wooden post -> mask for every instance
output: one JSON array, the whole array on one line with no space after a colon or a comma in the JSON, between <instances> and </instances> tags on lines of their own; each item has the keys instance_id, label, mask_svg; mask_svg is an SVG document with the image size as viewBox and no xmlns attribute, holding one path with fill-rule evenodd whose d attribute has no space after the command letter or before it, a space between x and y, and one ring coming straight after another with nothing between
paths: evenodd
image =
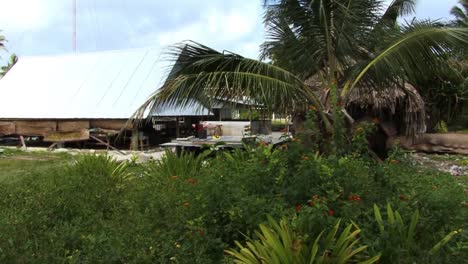
<instances>
[{"instance_id":1,"label":"wooden post","mask_svg":"<svg viewBox=\"0 0 468 264\"><path fill-rule=\"evenodd\" d=\"M55 142L51 144L47 149L48 151L52 151L54 147L59 143L57 142Z\"/></svg>"},{"instance_id":2,"label":"wooden post","mask_svg":"<svg viewBox=\"0 0 468 264\"><path fill-rule=\"evenodd\" d=\"M116 148L111 145L110 145L109 141L105 142L102 140L92 135L90 135L90 139L91 138L97 141L98 142L103 144L107 146L107 152L109 149L110 148L124 155L125 155L125 153ZM133 142L133 133L132 135L132 144ZM133 146L130 147L133 148Z\"/></svg>"},{"instance_id":3,"label":"wooden post","mask_svg":"<svg viewBox=\"0 0 468 264\"><path fill-rule=\"evenodd\" d=\"M138 141L139 143L138 139L139 137L138 132L138 128L134 128L132 131L131 141L130 150L138 151Z\"/></svg>"},{"instance_id":4,"label":"wooden post","mask_svg":"<svg viewBox=\"0 0 468 264\"><path fill-rule=\"evenodd\" d=\"M179 123L179 119L180 118L176 117L176 138L179 138L180 136L180 130Z\"/></svg>"},{"instance_id":5,"label":"wooden post","mask_svg":"<svg viewBox=\"0 0 468 264\"><path fill-rule=\"evenodd\" d=\"M21 144L21 148L26 149L27 149L27 147L25 143L25 141L23 135L21 135L19 136Z\"/></svg>"}]
</instances>

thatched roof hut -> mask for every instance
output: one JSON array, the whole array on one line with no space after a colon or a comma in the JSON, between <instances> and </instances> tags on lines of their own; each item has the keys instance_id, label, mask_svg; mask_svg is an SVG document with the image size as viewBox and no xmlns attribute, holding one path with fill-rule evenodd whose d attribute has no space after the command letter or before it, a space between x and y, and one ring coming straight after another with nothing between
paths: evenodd
<instances>
[{"instance_id":1,"label":"thatched roof hut","mask_svg":"<svg viewBox=\"0 0 468 264\"><path fill-rule=\"evenodd\" d=\"M345 102L345 106L353 118L358 119L365 117L376 117L381 120L390 122L394 124L398 133L408 135L417 135L425 132L426 128L425 121L426 117L424 100L414 86L408 83L379 89L364 85L356 86L348 95ZM319 75L317 74L304 81L308 86L312 87L316 90L325 106L329 109L329 89L323 87L323 83Z\"/></svg>"},{"instance_id":2,"label":"thatched roof hut","mask_svg":"<svg viewBox=\"0 0 468 264\"><path fill-rule=\"evenodd\" d=\"M349 109L352 115L358 111L362 111L385 120L389 119L394 122L401 134L412 135L417 135L425 132L426 128L425 121L426 117L424 100L414 86L406 82L404 85L397 85L377 90L373 88L368 88L364 86L357 87L350 92L345 106Z\"/></svg>"}]
</instances>

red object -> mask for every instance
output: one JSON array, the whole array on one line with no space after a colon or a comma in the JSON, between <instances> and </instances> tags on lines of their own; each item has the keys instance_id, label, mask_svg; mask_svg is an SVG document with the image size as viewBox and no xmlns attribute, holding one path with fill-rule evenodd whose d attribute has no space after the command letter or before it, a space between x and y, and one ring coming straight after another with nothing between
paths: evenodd
<instances>
[{"instance_id":1,"label":"red object","mask_svg":"<svg viewBox=\"0 0 468 264\"><path fill-rule=\"evenodd\" d=\"M190 204L187 202L186 202L182 205L185 207L189 207Z\"/></svg>"},{"instance_id":2,"label":"red object","mask_svg":"<svg viewBox=\"0 0 468 264\"><path fill-rule=\"evenodd\" d=\"M330 209L329 211L328 209L328 215L333 216L334 216L334 211Z\"/></svg>"},{"instance_id":3,"label":"red object","mask_svg":"<svg viewBox=\"0 0 468 264\"><path fill-rule=\"evenodd\" d=\"M348 198L349 201L353 201L360 202L361 200L361 198L359 196L355 195L349 195Z\"/></svg>"},{"instance_id":4,"label":"red object","mask_svg":"<svg viewBox=\"0 0 468 264\"><path fill-rule=\"evenodd\" d=\"M296 205L295 210L296 212L300 212L302 209L302 205Z\"/></svg>"},{"instance_id":5,"label":"red object","mask_svg":"<svg viewBox=\"0 0 468 264\"><path fill-rule=\"evenodd\" d=\"M205 235L205 230L203 229L199 229L199 232L198 232L200 236L200 237L204 237Z\"/></svg>"}]
</instances>

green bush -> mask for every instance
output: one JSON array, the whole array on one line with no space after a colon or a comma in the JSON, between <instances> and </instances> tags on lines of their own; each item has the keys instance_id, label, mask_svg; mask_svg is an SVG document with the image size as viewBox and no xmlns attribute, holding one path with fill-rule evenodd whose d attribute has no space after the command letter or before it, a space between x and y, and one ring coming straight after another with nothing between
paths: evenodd
<instances>
[{"instance_id":1,"label":"green bush","mask_svg":"<svg viewBox=\"0 0 468 264\"><path fill-rule=\"evenodd\" d=\"M349 225L340 231L340 221L325 235L323 231L315 237L308 237L300 234L294 231L286 219L283 219L278 223L270 217L268 220L268 225L260 224L260 231L255 232L256 239L248 238L246 247L237 241L236 243L238 250L233 249L225 251L234 258L236 263L254 264L259 263L269 263L273 264L290 263L304 264L308 263L312 264L317 263L352 263L356 262L370 264L377 262L381 256L377 255L369 258L363 254L367 247L366 245L359 245L359 236L360 230L353 227L353 225Z\"/></svg>"},{"instance_id":2,"label":"green bush","mask_svg":"<svg viewBox=\"0 0 468 264\"><path fill-rule=\"evenodd\" d=\"M366 251L375 255L382 253L381 263L413 263L423 259L427 263L453 263L466 258L466 231L458 231L465 228L466 210L463 206L465 195L461 186L449 175L414 166L400 155L391 155L387 162L377 163L360 151L343 157L321 156L316 149L307 147L303 142L295 141L277 148L270 146L249 147L244 151L223 152L207 159L208 154L194 155L183 152L180 156L168 151L162 160L141 165L117 162L105 156L81 156L72 164L64 164L61 168L37 171L11 183L0 182L0 263L61 263L66 262L87 263L106 262L145 263L219 263L226 261L223 250L236 246L235 241L245 241L247 236L256 239L254 231L271 216L275 219L289 219L291 230L302 236L308 247L312 247L316 237L325 230L333 230L338 220L360 226L362 238L368 246ZM381 209L389 203L407 224L415 211L420 213L410 249L403 248L399 253L387 251L390 234L380 232L375 220L374 203ZM431 250L437 243L441 248L428 257ZM439 244L448 234L453 236ZM319 241L319 252L324 249Z\"/></svg>"}]
</instances>

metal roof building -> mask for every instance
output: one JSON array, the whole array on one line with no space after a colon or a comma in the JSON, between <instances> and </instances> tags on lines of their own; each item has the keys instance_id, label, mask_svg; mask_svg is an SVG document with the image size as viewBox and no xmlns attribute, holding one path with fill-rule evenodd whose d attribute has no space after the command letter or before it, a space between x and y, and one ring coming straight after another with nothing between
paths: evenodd
<instances>
[{"instance_id":1,"label":"metal roof building","mask_svg":"<svg viewBox=\"0 0 468 264\"><path fill-rule=\"evenodd\" d=\"M45 141L56 142L83 140L88 139L91 132L97 129L117 131L126 126L126 122L134 113L164 81L170 69L168 63L161 59L161 51L157 48L138 49L70 54L64 55L21 57L8 73L0 81L0 135L12 135L43 136ZM152 116L208 116L213 114L207 109L197 104L190 107L164 107L152 112ZM130 130L134 127L125 127Z\"/></svg>"},{"instance_id":2,"label":"metal roof building","mask_svg":"<svg viewBox=\"0 0 468 264\"><path fill-rule=\"evenodd\" d=\"M49 56L22 57L0 82L0 119L126 119L131 117L134 112L162 83L167 75L168 65L160 60L161 53L159 49L151 48L129 50L82 53L65 55ZM162 109L154 115L169 115L173 116L196 115L209 115L208 110L198 107L182 108L173 108Z\"/></svg>"}]
</instances>

